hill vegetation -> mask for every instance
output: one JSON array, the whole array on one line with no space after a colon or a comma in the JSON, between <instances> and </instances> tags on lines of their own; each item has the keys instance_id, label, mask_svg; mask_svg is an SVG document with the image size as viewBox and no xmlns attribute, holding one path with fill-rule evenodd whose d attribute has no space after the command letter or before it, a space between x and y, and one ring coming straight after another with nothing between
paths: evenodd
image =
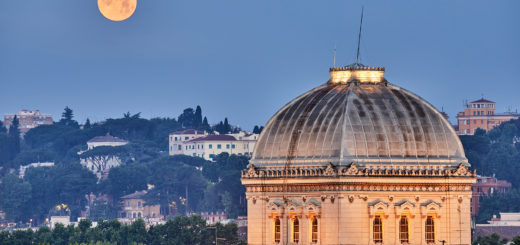
<instances>
[{"instance_id":1,"label":"hill vegetation","mask_svg":"<svg viewBox=\"0 0 520 245\"><path fill-rule=\"evenodd\" d=\"M172 217L176 214L187 214L192 212L225 210L231 218L245 214L245 191L240 182L240 170L245 169L248 162L247 157L224 154L219 155L213 163L200 158L185 156L167 156L168 136L171 132L188 128L225 133L241 130L229 124L227 117L213 127L209 125L207 118L202 116L202 110L198 105L195 110L187 108L176 118L162 118L144 119L138 114L125 113L122 118L108 119L104 122L92 123L88 120L81 127L74 119L73 111L69 108L65 108L61 120L51 125L43 125L30 130L21 141L16 120L14 126L8 130L0 124L0 173L2 177L0 185L0 209L6 213L6 219L15 222L26 223L32 220L33 224L42 224L57 204L66 204L69 208L72 218L78 217L88 204L86 195L109 195L114 201L107 205L102 203L91 208L91 219L103 218L108 219L116 217L120 197L141 190L146 190L149 184L155 187L146 194L147 202L161 204L163 215ZM99 182L94 174L81 166L78 152L86 150L86 142L96 136L108 134L130 141L127 145L115 147L98 147L83 154L89 156L98 154L118 156L124 162L121 166L111 169L107 179ZM54 167L30 168L26 171L24 179L18 179L18 168L22 165L47 161L56 162Z\"/></svg>"},{"instance_id":2,"label":"hill vegetation","mask_svg":"<svg viewBox=\"0 0 520 245\"><path fill-rule=\"evenodd\" d=\"M499 179L508 181L512 183L513 189L506 193L491 196L482 198L477 223L486 223L486 221L491 219L492 215L501 212L520 212L520 195L517 189L520 185L520 119L503 123L488 132L484 130L478 129L473 136L460 136L467 157L473 168L477 169L477 174L485 176L494 176Z\"/></svg>"}]
</instances>

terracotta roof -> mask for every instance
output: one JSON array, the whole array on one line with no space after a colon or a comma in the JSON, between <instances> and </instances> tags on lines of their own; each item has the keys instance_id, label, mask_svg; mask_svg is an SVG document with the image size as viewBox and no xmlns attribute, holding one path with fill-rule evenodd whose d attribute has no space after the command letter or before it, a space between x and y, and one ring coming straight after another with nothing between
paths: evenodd
<instances>
[{"instance_id":1,"label":"terracotta roof","mask_svg":"<svg viewBox=\"0 0 520 245\"><path fill-rule=\"evenodd\" d=\"M144 190L142 191L137 191L131 194L123 196L123 197L120 198L122 199L139 199L143 197L143 196L148 192Z\"/></svg>"},{"instance_id":2,"label":"terracotta roof","mask_svg":"<svg viewBox=\"0 0 520 245\"><path fill-rule=\"evenodd\" d=\"M170 133L173 134L204 134L204 131L197 130L193 129L184 129L186 130L177 131Z\"/></svg>"},{"instance_id":3,"label":"terracotta roof","mask_svg":"<svg viewBox=\"0 0 520 245\"><path fill-rule=\"evenodd\" d=\"M232 136L228 135L209 135L207 136L193 139L189 141L188 140L188 144L190 142L207 141L236 141L236 138Z\"/></svg>"},{"instance_id":4,"label":"terracotta roof","mask_svg":"<svg viewBox=\"0 0 520 245\"><path fill-rule=\"evenodd\" d=\"M482 98L481 99L470 102L471 103L495 103L495 102Z\"/></svg>"},{"instance_id":5,"label":"terracotta roof","mask_svg":"<svg viewBox=\"0 0 520 245\"><path fill-rule=\"evenodd\" d=\"M100 142L128 142L128 141L121 139L117 137L112 136L108 134L104 136L97 136L88 141L87 142L87 143Z\"/></svg>"}]
</instances>

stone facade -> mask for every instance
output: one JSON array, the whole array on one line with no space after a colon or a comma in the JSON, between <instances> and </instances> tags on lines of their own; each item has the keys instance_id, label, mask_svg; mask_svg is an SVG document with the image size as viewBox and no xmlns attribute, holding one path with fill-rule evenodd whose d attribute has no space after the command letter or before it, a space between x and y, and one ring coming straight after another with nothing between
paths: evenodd
<instances>
[{"instance_id":1,"label":"stone facade","mask_svg":"<svg viewBox=\"0 0 520 245\"><path fill-rule=\"evenodd\" d=\"M324 168L305 169L299 168L286 171L282 169L275 170L257 170L253 165L242 173L242 180L247 189L248 211L248 244L275 244L274 223L276 218L280 218L280 244L311 244L312 233L311 220L317 217L318 225L317 244L374 244L374 220L378 215L382 222L382 244L402 244L399 238L399 224L401 217L406 217L408 222L408 244L429 244L426 240L426 221L429 216L434 220L434 244L443 239L449 244L470 244L470 211L471 185L476 177L475 172L471 172L463 165L453 170L441 168L421 169L407 169L403 168L387 171L368 169L361 170L352 164L347 168L337 168L331 165ZM299 242L294 242L293 232L291 227L294 217L298 217L300 226ZM285 181L284 176L289 176Z\"/></svg>"}]
</instances>

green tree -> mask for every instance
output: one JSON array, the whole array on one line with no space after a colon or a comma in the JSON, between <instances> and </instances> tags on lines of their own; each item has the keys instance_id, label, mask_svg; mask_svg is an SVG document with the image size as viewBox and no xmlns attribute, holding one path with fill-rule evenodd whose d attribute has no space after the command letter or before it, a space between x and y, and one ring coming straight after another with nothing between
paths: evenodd
<instances>
[{"instance_id":1,"label":"green tree","mask_svg":"<svg viewBox=\"0 0 520 245\"><path fill-rule=\"evenodd\" d=\"M207 117L203 117L205 118L203 119L201 129L207 131L211 131L211 126L209 125Z\"/></svg>"},{"instance_id":2,"label":"green tree","mask_svg":"<svg viewBox=\"0 0 520 245\"><path fill-rule=\"evenodd\" d=\"M16 114L13 119L12 123L9 129L9 136L11 140L11 152L12 156L14 156L20 152L20 138L19 121L17 118Z\"/></svg>"},{"instance_id":3,"label":"green tree","mask_svg":"<svg viewBox=\"0 0 520 245\"><path fill-rule=\"evenodd\" d=\"M2 121L0 121L0 134L4 134L8 131L7 130Z\"/></svg>"},{"instance_id":4,"label":"green tree","mask_svg":"<svg viewBox=\"0 0 520 245\"><path fill-rule=\"evenodd\" d=\"M198 129L202 128L201 127L203 122L201 106L197 105L194 115L194 127Z\"/></svg>"},{"instance_id":5,"label":"green tree","mask_svg":"<svg viewBox=\"0 0 520 245\"><path fill-rule=\"evenodd\" d=\"M31 185L18 178L18 176L11 174L9 174L2 179L2 183L0 185L1 201L1 206L2 210L6 213L6 219L16 221L23 221L27 222L29 217L26 216L24 212L28 205L28 202L31 198Z\"/></svg>"},{"instance_id":6,"label":"green tree","mask_svg":"<svg viewBox=\"0 0 520 245\"><path fill-rule=\"evenodd\" d=\"M194 108L186 108L180 116L179 114L178 121L184 128L192 128L196 126L195 123L195 113L193 109Z\"/></svg>"},{"instance_id":7,"label":"green tree","mask_svg":"<svg viewBox=\"0 0 520 245\"><path fill-rule=\"evenodd\" d=\"M471 244L476 245L500 245L507 244L508 240L504 238L504 239L501 240L499 235L496 233L494 233L488 236L479 237Z\"/></svg>"},{"instance_id":8,"label":"green tree","mask_svg":"<svg viewBox=\"0 0 520 245\"><path fill-rule=\"evenodd\" d=\"M89 119L90 118L87 118L85 123L83 127L85 129L89 129L93 126L91 126L91 123Z\"/></svg>"}]
</instances>

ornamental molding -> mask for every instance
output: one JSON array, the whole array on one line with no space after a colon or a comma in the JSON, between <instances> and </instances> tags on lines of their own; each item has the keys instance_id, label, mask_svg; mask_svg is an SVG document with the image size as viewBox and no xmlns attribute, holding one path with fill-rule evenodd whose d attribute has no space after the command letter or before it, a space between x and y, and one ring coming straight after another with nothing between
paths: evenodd
<instances>
[{"instance_id":1,"label":"ornamental molding","mask_svg":"<svg viewBox=\"0 0 520 245\"><path fill-rule=\"evenodd\" d=\"M324 173L322 173L326 176L333 176L337 175L337 171L335 167L332 163L329 162L327 165L328 166L324 169Z\"/></svg>"},{"instance_id":2,"label":"ornamental molding","mask_svg":"<svg viewBox=\"0 0 520 245\"><path fill-rule=\"evenodd\" d=\"M322 192L374 192L383 192L387 191L398 192L445 192L449 191L454 192L471 192L471 184L465 183L439 183L435 184L429 183L392 184L380 183L374 183L354 182L352 183L331 183L309 184L290 184L286 185L282 184L252 184L246 185L246 192L251 193L282 192L292 193L313 192L317 191ZM322 194L321 199L325 200L335 198L331 195ZM420 195L414 195L414 200L419 201L420 199ZM387 197L391 202L395 197L391 195ZM348 195L349 201L352 200ZM302 199L307 198L305 195ZM338 198L343 197L338 195ZM459 196L455 196L456 199Z\"/></svg>"},{"instance_id":3,"label":"ornamental molding","mask_svg":"<svg viewBox=\"0 0 520 245\"><path fill-rule=\"evenodd\" d=\"M362 174L360 169L358 168L354 162L353 161L345 171L344 174L347 175L355 175Z\"/></svg>"},{"instance_id":4,"label":"ornamental molding","mask_svg":"<svg viewBox=\"0 0 520 245\"><path fill-rule=\"evenodd\" d=\"M324 177L335 178L343 176L387 177L472 177L476 177L476 171L468 169L464 163L460 163L457 167L449 166L440 166L433 165L429 166L421 165L369 165L362 167L353 162L347 166L337 166L329 162L326 166L321 167L317 166L311 167L300 166L278 167L274 167L259 168L252 164L249 165L248 169L242 171L241 177L245 179L258 178L273 178L320 177Z\"/></svg>"},{"instance_id":5,"label":"ornamental molding","mask_svg":"<svg viewBox=\"0 0 520 245\"><path fill-rule=\"evenodd\" d=\"M456 169L452 171L452 176L472 176L472 172L462 163L460 163Z\"/></svg>"}]
</instances>

